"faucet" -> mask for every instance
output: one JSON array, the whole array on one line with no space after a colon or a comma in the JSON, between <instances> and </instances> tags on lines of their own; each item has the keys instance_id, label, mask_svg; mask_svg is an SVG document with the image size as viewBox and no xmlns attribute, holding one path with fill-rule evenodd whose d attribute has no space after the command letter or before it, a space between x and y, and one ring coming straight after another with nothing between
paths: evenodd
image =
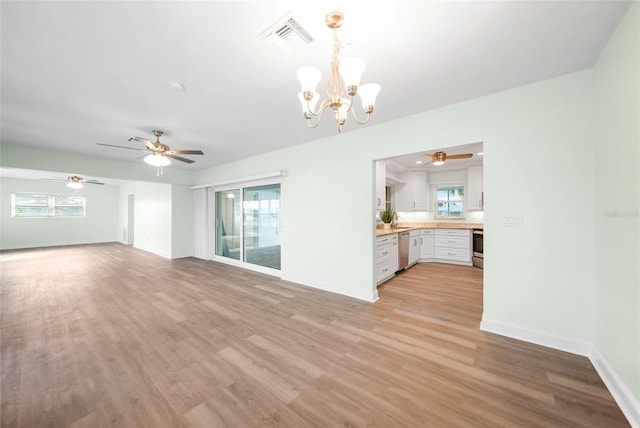
<instances>
[{"instance_id":1,"label":"faucet","mask_svg":"<svg viewBox=\"0 0 640 428\"><path fill-rule=\"evenodd\" d=\"M394 211L392 215L392 219L391 224L392 228L398 227L397 226L397 221L398 217L396 212Z\"/></svg>"}]
</instances>

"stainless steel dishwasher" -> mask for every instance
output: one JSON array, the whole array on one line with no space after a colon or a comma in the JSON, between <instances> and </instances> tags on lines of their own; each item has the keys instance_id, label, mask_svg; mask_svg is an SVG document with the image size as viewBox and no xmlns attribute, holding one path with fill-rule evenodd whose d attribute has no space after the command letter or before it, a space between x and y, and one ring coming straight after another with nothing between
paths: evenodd
<instances>
[{"instance_id":1,"label":"stainless steel dishwasher","mask_svg":"<svg viewBox=\"0 0 640 428\"><path fill-rule=\"evenodd\" d=\"M399 233L398 251L399 257L398 270L402 270L407 267L408 263L409 255L409 249L410 235L409 231Z\"/></svg>"}]
</instances>

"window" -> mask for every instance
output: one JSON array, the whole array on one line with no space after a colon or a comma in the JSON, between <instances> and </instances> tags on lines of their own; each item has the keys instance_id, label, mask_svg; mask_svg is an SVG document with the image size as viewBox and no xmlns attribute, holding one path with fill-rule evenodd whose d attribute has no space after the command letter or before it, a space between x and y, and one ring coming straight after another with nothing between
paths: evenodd
<instances>
[{"instance_id":1,"label":"window","mask_svg":"<svg viewBox=\"0 0 640 428\"><path fill-rule=\"evenodd\" d=\"M463 202L464 194L464 186L460 185L452 185L450 186L438 186L436 191L437 195L437 206L436 217L441 218L459 218L464 216Z\"/></svg>"},{"instance_id":2,"label":"window","mask_svg":"<svg viewBox=\"0 0 640 428\"><path fill-rule=\"evenodd\" d=\"M86 213L86 197L77 195L64 195L33 193L12 193L11 198L11 217L30 218L57 217L85 217Z\"/></svg>"}]
</instances>

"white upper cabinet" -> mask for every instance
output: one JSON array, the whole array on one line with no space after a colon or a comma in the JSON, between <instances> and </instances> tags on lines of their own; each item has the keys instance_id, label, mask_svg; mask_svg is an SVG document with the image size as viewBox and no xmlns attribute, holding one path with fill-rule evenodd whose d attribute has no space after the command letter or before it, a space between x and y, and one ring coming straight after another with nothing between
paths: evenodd
<instances>
[{"instance_id":1,"label":"white upper cabinet","mask_svg":"<svg viewBox=\"0 0 640 428\"><path fill-rule=\"evenodd\" d=\"M376 172L375 195L374 206L377 211L384 211L386 206L386 168L385 161L376 161Z\"/></svg>"},{"instance_id":2,"label":"white upper cabinet","mask_svg":"<svg viewBox=\"0 0 640 428\"><path fill-rule=\"evenodd\" d=\"M412 170L407 173L407 183L400 188L398 202L398 211L428 211L428 179L427 172L425 171Z\"/></svg>"},{"instance_id":3,"label":"white upper cabinet","mask_svg":"<svg viewBox=\"0 0 640 428\"><path fill-rule=\"evenodd\" d=\"M467 193L467 211L483 211L483 177L482 166L474 166L468 168L468 173L467 180L468 178Z\"/></svg>"}]
</instances>

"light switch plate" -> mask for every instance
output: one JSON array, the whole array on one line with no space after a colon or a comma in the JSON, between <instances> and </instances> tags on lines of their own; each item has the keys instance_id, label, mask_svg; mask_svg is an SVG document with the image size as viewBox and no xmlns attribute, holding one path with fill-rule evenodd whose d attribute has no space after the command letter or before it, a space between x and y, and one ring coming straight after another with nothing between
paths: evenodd
<instances>
[{"instance_id":1,"label":"light switch plate","mask_svg":"<svg viewBox=\"0 0 640 428\"><path fill-rule=\"evenodd\" d=\"M523 217L521 216L504 216L502 225L508 227L523 227Z\"/></svg>"}]
</instances>

